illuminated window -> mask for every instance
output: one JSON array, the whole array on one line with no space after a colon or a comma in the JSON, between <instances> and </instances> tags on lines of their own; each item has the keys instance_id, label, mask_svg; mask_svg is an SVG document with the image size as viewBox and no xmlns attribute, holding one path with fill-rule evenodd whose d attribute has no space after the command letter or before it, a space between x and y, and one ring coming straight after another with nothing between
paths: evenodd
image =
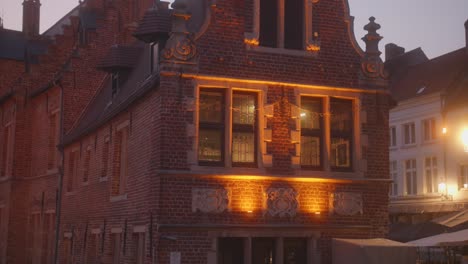
<instances>
[{"instance_id":1,"label":"illuminated window","mask_svg":"<svg viewBox=\"0 0 468 264\"><path fill-rule=\"evenodd\" d=\"M198 154L198 164L204 166L226 166L226 161L225 156L230 155L229 163L233 166L246 167L257 167L257 112L257 94L252 92L234 91L228 97L227 90L219 89L201 89L199 100L199 131ZM231 122L227 124L226 109L231 109ZM226 144L225 139L230 138L231 140L230 144ZM224 151L229 148L231 148L229 152ZM229 132L229 137L224 134Z\"/></svg>"},{"instance_id":2,"label":"illuminated window","mask_svg":"<svg viewBox=\"0 0 468 264\"><path fill-rule=\"evenodd\" d=\"M423 127L423 137L424 141L429 141L434 140L437 138L436 121L434 118L430 118L432 119L427 119L422 121Z\"/></svg>"},{"instance_id":3,"label":"illuminated window","mask_svg":"<svg viewBox=\"0 0 468 264\"><path fill-rule=\"evenodd\" d=\"M303 97L301 105L302 110L301 123L301 165L305 168L315 168L320 169L322 168L323 138L323 100L322 98L307 97Z\"/></svg>"},{"instance_id":4,"label":"illuminated window","mask_svg":"<svg viewBox=\"0 0 468 264\"><path fill-rule=\"evenodd\" d=\"M407 195L416 195L417 193L417 176L416 161L415 159L405 160L405 171L406 189L405 191Z\"/></svg>"},{"instance_id":5,"label":"illuminated window","mask_svg":"<svg viewBox=\"0 0 468 264\"><path fill-rule=\"evenodd\" d=\"M465 165L460 165L459 175L458 180L458 185L459 189L465 188L463 189L468 189L468 165L464 164Z\"/></svg>"},{"instance_id":6,"label":"illuminated window","mask_svg":"<svg viewBox=\"0 0 468 264\"><path fill-rule=\"evenodd\" d=\"M397 196L398 194L398 162L396 161L391 161L390 164L390 179L393 181L390 187L390 195L393 196Z\"/></svg>"},{"instance_id":7,"label":"illuminated window","mask_svg":"<svg viewBox=\"0 0 468 264\"><path fill-rule=\"evenodd\" d=\"M415 144L416 142L415 124L413 123L408 123L403 125L404 144L406 145Z\"/></svg>"},{"instance_id":8,"label":"illuminated window","mask_svg":"<svg viewBox=\"0 0 468 264\"><path fill-rule=\"evenodd\" d=\"M397 145L396 141L397 143L396 127L390 127L389 134L389 146L391 147L395 147Z\"/></svg>"},{"instance_id":9,"label":"illuminated window","mask_svg":"<svg viewBox=\"0 0 468 264\"><path fill-rule=\"evenodd\" d=\"M350 170L352 167L352 149L354 122L353 117L353 101L345 99L331 98L307 97L305 96L301 98L301 167L307 169L323 169L324 156L323 155L325 146L326 138L330 138L330 158L329 162L331 170ZM325 121L323 120L329 116L330 131L329 135L325 135ZM329 106L329 115L324 107L325 101Z\"/></svg>"},{"instance_id":10,"label":"illuminated window","mask_svg":"<svg viewBox=\"0 0 468 264\"><path fill-rule=\"evenodd\" d=\"M330 120L331 142L331 161L330 161L332 169L350 169L352 164L351 159L353 128L353 114L352 101L350 100L331 98L330 101Z\"/></svg>"},{"instance_id":11,"label":"illuminated window","mask_svg":"<svg viewBox=\"0 0 468 264\"><path fill-rule=\"evenodd\" d=\"M438 177L437 162L437 158L435 157L426 157L425 160L425 167L426 187L426 192L429 193L436 193L438 190Z\"/></svg>"}]
</instances>

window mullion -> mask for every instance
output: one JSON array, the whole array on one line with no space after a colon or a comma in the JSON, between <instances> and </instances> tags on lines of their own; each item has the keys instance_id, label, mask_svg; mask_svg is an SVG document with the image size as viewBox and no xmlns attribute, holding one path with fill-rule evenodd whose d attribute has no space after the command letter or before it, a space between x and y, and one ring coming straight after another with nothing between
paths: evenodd
<instances>
[{"instance_id":1,"label":"window mullion","mask_svg":"<svg viewBox=\"0 0 468 264\"><path fill-rule=\"evenodd\" d=\"M225 109L227 109L227 111L225 111L225 131L224 136L225 134L223 145L225 149L224 152L224 158L225 166L229 168L232 167L232 143L233 135L232 137L233 132L232 111L233 111L232 104L232 100L233 98L232 93L232 89L229 89L227 93L226 94L225 105L226 103Z\"/></svg>"},{"instance_id":2,"label":"window mullion","mask_svg":"<svg viewBox=\"0 0 468 264\"><path fill-rule=\"evenodd\" d=\"M325 97L323 103L324 103L324 107L323 107L325 114L323 119L324 125L324 136L323 140L324 144L324 149L323 147L324 154L322 155L326 158L323 158L323 165L324 171L331 171L330 165L331 151L331 130L330 126L331 122L330 109L330 97Z\"/></svg>"}]
</instances>

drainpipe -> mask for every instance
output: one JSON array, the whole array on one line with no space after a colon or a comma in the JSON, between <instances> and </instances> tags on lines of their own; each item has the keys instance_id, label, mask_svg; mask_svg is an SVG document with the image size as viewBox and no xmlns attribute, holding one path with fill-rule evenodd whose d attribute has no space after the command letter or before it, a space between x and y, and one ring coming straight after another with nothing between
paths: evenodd
<instances>
[{"instance_id":1,"label":"drainpipe","mask_svg":"<svg viewBox=\"0 0 468 264\"><path fill-rule=\"evenodd\" d=\"M55 224L56 222L55 231L56 229L55 238L54 263L55 264L59 264L58 258L59 256L58 251L59 247L60 231L61 208L62 196L63 183L64 173L64 148L63 144L64 128L64 113L63 109L64 103L64 95L63 97L64 87L59 80L60 94L60 143L57 147L60 154L60 165L58 169L59 174L58 177L58 188L56 192L56 219Z\"/></svg>"}]
</instances>

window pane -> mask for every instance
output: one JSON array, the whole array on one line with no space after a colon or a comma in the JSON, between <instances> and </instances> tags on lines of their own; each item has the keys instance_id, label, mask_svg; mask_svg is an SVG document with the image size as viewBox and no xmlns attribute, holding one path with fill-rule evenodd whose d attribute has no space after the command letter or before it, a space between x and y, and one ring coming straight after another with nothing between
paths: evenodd
<instances>
[{"instance_id":1,"label":"window pane","mask_svg":"<svg viewBox=\"0 0 468 264\"><path fill-rule=\"evenodd\" d=\"M304 4L304 0L288 0L284 8L285 21L284 22L284 47L287 49L292 49L303 50L303 28L304 20L303 22Z\"/></svg>"},{"instance_id":2,"label":"window pane","mask_svg":"<svg viewBox=\"0 0 468 264\"><path fill-rule=\"evenodd\" d=\"M259 264L274 264L276 263L275 256L275 239L273 238L255 238L253 239L252 240L252 263Z\"/></svg>"},{"instance_id":3,"label":"window pane","mask_svg":"<svg viewBox=\"0 0 468 264\"><path fill-rule=\"evenodd\" d=\"M331 160L330 162L332 167L344 168L348 168L351 166L350 149L351 143L349 139L343 138L332 138L331 141Z\"/></svg>"},{"instance_id":4,"label":"window pane","mask_svg":"<svg viewBox=\"0 0 468 264\"><path fill-rule=\"evenodd\" d=\"M219 264L244 264L244 255L243 238L219 238L218 261Z\"/></svg>"},{"instance_id":5,"label":"window pane","mask_svg":"<svg viewBox=\"0 0 468 264\"><path fill-rule=\"evenodd\" d=\"M261 46L272 47L277 47L277 29L278 7L277 0L260 0L260 32L259 41Z\"/></svg>"},{"instance_id":6,"label":"window pane","mask_svg":"<svg viewBox=\"0 0 468 264\"><path fill-rule=\"evenodd\" d=\"M303 97L302 99L301 106L302 109L301 114L301 128L312 129L321 129L321 123L323 110L322 105L322 99L318 98Z\"/></svg>"},{"instance_id":7,"label":"window pane","mask_svg":"<svg viewBox=\"0 0 468 264\"><path fill-rule=\"evenodd\" d=\"M232 162L237 163L235 162L251 163L255 162L255 133L233 132L233 136L232 157Z\"/></svg>"},{"instance_id":8,"label":"window pane","mask_svg":"<svg viewBox=\"0 0 468 264\"><path fill-rule=\"evenodd\" d=\"M284 264L306 264L307 262L307 240L302 238L285 238L284 241Z\"/></svg>"},{"instance_id":9,"label":"window pane","mask_svg":"<svg viewBox=\"0 0 468 264\"><path fill-rule=\"evenodd\" d=\"M330 101L331 107L330 105L331 111L331 128L332 132L337 132L352 133L352 126L353 122L352 117L352 100L332 99Z\"/></svg>"},{"instance_id":10,"label":"window pane","mask_svg":"<svg viewBox=\"0 0 468 264\"><path fill-rule=\"evenodd\" d=\"M221 92L201 90L200 92L199 111L199 118L200 122L218 123L222 123L224 118L223 93Z\"/></svg>"},{"instance_id":11,"label":"window pane","mask_svg":"<svg viewBox=\"0 0 468 264\"><path fill-rule=\"evenodd\" d=\"M243 124L254 125L256 118L255 112L256 114L256 95L252 94L236 94L236 92L233 96L233 106L232 110L233 122L235 124Z\"/></svg>"},{"instance_id":12,"label":"window pane","mask_svg":"<svg viewBox=\"0 0 468 264\"><path fill-rule=\"evenodd\" d=\"M200 129L199 134L199 146L198 157L199 161L205 161L218 162L222 161L222 138L224 135L224 131L216 130Z\"/></svg>"},{"instance_id":13,"label":"window pane","mask_svg":"<svg viewBox=\"0 0 468 264\"><path fill-rule=\"evenodd\" d=\"M320 138L316 137L301 136L301 165L310 166L317 166L317 167L321 165L320 160L320 152L321 148L320 143Z\"/></svg>"}]
</instances>

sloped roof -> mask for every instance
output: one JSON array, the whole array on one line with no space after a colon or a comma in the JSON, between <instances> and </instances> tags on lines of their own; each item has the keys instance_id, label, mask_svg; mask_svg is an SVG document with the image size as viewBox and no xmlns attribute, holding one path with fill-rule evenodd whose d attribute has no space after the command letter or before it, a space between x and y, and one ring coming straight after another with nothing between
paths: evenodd
<instances>
[{"instance_id":1,"label":"sloped roof","mask_svg":"<svg viewBox=\"0 0 468 264\"><path fill-rule=\"evenodd\" d=\"M24 61L26 57L26 53L29 57L29 62L36 63L38 55L43 54L47 52L47 47L50 42L45 39L41 38L40 39L28 40L24 34L20 31L11 30L7 29L0 29L0 59L9 59L13 60Z\"/></svg>"},{"instance_id":2,"label":"sloped roof","mask_svg":"<svg viewBox=\"0 0 468 264\"><path fill-rule=\"evenodd\" d=\"M108 77L103 86L96 96L90 103L75 127L65 136L63 144L67 145L71 143L75 140L87 134L92 132L111 119L129 106L138 99L145 95L147 92L159 85L159 73L150 74L150 64L148 59L150 56L150 52L149 48L144 48L144 44L140 42L134 45L142 50L138 55L138 62L128 76L119 86L119 90L116 95L112 96L112 82Z\"/></svg>"},{"instance_id":3,"label":"sloped roof","mask_svg":"<svg viewBox=\"0 0 468 264\"><path fill-rule=\"evenodd\" d=\"M140 54L143 47L124 45L113 45L109 50L109 51L103 59L98 65L97 67L104 70L108 71L112 71L118 69L128 69L133 68L138 59L139 54Z\"/></svg>"},{"instance_id":4,"label":"sloped roof","mask_svg":"<svg viewBox=\"0 0 468 264\"><path fill-rule=\"evenodd\" d=\"M425 62L424 62L408 67L406 71L401 74L397 77L392 79L390 91L395 100L400 101L435 93L442 92L450 86L459 75L462 70L468 66L468 56L465 48L460 49Z\"/></svg>"}]
</instances>

